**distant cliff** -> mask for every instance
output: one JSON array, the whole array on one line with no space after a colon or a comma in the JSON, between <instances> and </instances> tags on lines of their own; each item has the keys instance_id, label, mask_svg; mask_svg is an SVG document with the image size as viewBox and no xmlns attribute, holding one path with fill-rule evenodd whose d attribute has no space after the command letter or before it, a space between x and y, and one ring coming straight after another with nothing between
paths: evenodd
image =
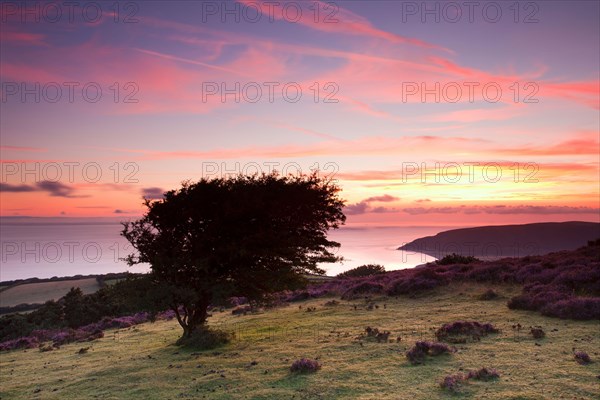
<instances>
[{"instance_id":1,"label":"distant cliff","mask_svg":"<svg viewBox=\"0 0 600 400\"><path fill-rule=\"evenodd\" d=\"M481 227L457 229L442 232L435 235L417 239L398 248L398 250L421 252L437 258L454 253L467 256L473 256L483 259L493 259L503 257L520 257L528 255L540 255L563 250L572 250L585 245L588 241L600 238L600 224L596 223L573 221L575 222L549 223L537 223L517 225L485 226Z\"/></svg>"}]
</instances>

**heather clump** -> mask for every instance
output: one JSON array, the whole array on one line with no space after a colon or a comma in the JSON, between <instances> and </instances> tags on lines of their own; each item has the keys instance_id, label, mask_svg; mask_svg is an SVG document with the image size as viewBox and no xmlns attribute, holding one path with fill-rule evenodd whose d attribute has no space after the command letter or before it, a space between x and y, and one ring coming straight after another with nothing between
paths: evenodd
<instances>
[{"instance_id":1,"label":"heather clump","mask_svg":"<svg viewBox=\"0 0 600 400\"><path fill-rule=\"evenodd\" d=\"M388 331L381 331L377 328L373 328L369 326L365 329L366 338L374 339L375 340L379 343L387 343L392 332Z\"/></svg>"},{"instance_id":2,"label":"heather clump","mask_svg":"<svg viewBox=\"0 0 600 400\"><path fill-rule=\"evenodd\" d=\"M248 304L248 299L245 297L237 297L235 296L228 299L229 306L234 307L240 306L243 305Z\"/></svg>"},{"instance_id":3,"label":"heather clump","mask_svg":"<svg viewBox=\"0 0 600 400\"><path fill-rule=\"evenodd\" d=\"M405 354L407 358L411 364L422 364L426 360L427 356L438 356L444 354L450 354L455 352L456 350L450 347L444 343L424 341L417 341L413 347Z\"/></svg>"},{"instance_id":4,"label":"heather clump","mask_svg":"<svg viewBox=\"0 0 600 400\"><path fill-rule=\"evenodd\" d=\"M488 322L483 324L475 321L456 321L456 322L445 324L437 330L435 334L438 340L453 343L465 343L470 339L476 341L480 340L482 337L492 333L497 333L500 331Z\"/></svg>"},{"instance_id":5,"label":"heather clump","mask_svg":"<svg viewBox=\"0 0 600 400\"><path fill-rule=\"evenodd\" d=\"M485 367L478 370L469 371L467 375L467 379L472 379L484 381L494 380L500 377L500 375L496 369L492 368L487 368Z\"/></svg>"},{"instance_id":6,"label":"heather clump","mask_svg":"<svg viewBox=\"0 0 600 400\"><path fill-rule=\"evenodd\" d=\"M457 392L462 386L465 381L465 376L462 374L455 374L451 375L446 375L440 384L440 387L449 391L453 392Z\"/></svg>"},{"instance_id":7,"label":"heather clump","mask_svg":"<svg viewBox=\"0 0 600 400\"><path fill-rule=\"evenodd\" d=\"M451 392L458 392L468 380L489 381L500 378L500 374L496 370L492 368L487 368L485 367L478 370L472 370L465 374L459 373L445 376L443 380L440 383L440 387L447 390Z\"/></svg>"},{"instance_id":8,"label":"heather clump","mask_svg":"<svg viewBox=\"0 0 600 400\"><path fill-rule=\"evenodd\" d=\"M7 341L0 343L0 351L8 350L21 349L26 349L38 347L40 343L36 337L27 336L29 337L24 337Z\"/></svg>"},{"instance_id":9,"label":"heather clump","mask_svg":"<svg viewBox=\"0 0 600 400\"><path fill-rule=\"evenodd\" d=\"M487 301L495 299L499 297L498 293L495 290L491 289L487 289L486 291L477 296L477 298L478 300Z\"/></svg>"},{"instance_id":10,"label":"heather clump","mask_svg":"<svg viewBox=\"0 0 600 400\"><path fill-rule=\"evenodd\" d=\"M531 327L530 330L530 334L536 339L541 339L545 337L546 336L545 331L541 328L543 327L536 326L538 327Z\"/></svg>"},{"instance_id":11,"label":"heather clump","mask_svg":"<svg viewBox=\"0 0 600 400\"><path fill-rule=\"evenodd\" d=\"M438 272L431 267L427 267L415 271L412 275L406 275L391 282L388 287L387 294L391 296L404 295L411 295L434 289L449 282L447 275Z\"/></svg>"},{"instance_id":12,"label":"heather clump","mask_svg":"<svg viewBox=\"0 0 600 400\"><path fill-rule=\"evenodd\" d=\"M213 329L206 327L202 327L193 332L190 336L186 336L178 339L176 343L177 345L200 350L212 349L226 344L230 342L233 336L229 332Z\"/></svg>"},{"instance_id":13,"label":"heather clump","mask_svg":"<svg viewBox=\"0 0 600 400\"><path fill-rule=\"evenodd\" d=\"M586 320L600 319L600 261L598 256L600 252L599 241L590 241L587 246L571 252L552 253L533 263L524 263L516 273L517 281L524 284L523 293L510 299L508 303L508 308L540 311L543 315L565 319Z\"/></svg>"},{"instance_id":14,"label":"heather clump","mask_svg":"<svg viewBox=\"0 0 600 400\"><path fill-rule=\"evenodd\" d=\"M248 313L252 312L253 310L252 306L248 305L244 305L236 307L231 311L232 316L233 315L245 315Z\"/></svg>"},{"instance_id":15,"label":"heather clump","mask_svg":"<svg viewBox=\"0 0 600 400\"><path fill-rule=\"evenodd\" d=\"M574 353L574 357L575 359L578 363L583 365L591 363L591 358L587 353L582 351L579 351Z\"/></svg>"},{"instance_id":16,"label":"heather clump","mask_svg":"<svg viewBox=\"0 0 600 400\"><path fill-rule=\"evenodd\" d=\"M441 259L435 262L439 265L462 264L469 264L478 262L482 261L472 256L464 256L454 253L445 256Z\"/></svg>"},{"instance_id":17,"label":"heather clump","mask_svg":"<svg viewBox=\"0 0 600 400\"><path fill-rule=\"evenodd\" d=\"M368 265L363 265L349 270L344 272L337 275L337 278L342 278L342 279L346 278L363 277L386 273L385 272L385 268L381 265L375 264L366 264Z\"/></svg>"},{"instance_id":18,"label":"heather clump","mask_svg":"<svg viewBox=\"0 0 600 400\"><path fill-rule=\"evenodd\" d=\"M311 294L307 291L305 290L301 290L303 291L297 291L292 293L287 299L288 302L295 302L307 300L311 298Z\"/></svg>"},{"instance_id":19,"label":"heather clump","mask_svg":"<svg viewBox=\"0 0 600 400\"><path fill-rule=\"evenodd\" d=\"M545 305L541 308L541 312L543 315L565 319L586 320L600 319L600 297L573 297Z\"/></svg>"},{"instance_id":20,"label":"heather clump","mask_svg":"<svg viewBox=\"0 0 600 400\"><path fill-rule=\"evenodd\" d=\"M293 362L289 370L293 373L313 373L319 370L322 366L318 361L306 358L302 358Z\"/></svg>"},{"instance_id":21,"label":"heather clump","mask_svg":"<svg viewBox=\"0 0 600 400\"><path fill-rule=\"evenodd\" d=\"M384 290L383 284L367 281L365 282L359 283L347 289L342 295L342 299L346 300L350 300L362 297L366 295L382 294Z\"/></svg>"}]
</instances>

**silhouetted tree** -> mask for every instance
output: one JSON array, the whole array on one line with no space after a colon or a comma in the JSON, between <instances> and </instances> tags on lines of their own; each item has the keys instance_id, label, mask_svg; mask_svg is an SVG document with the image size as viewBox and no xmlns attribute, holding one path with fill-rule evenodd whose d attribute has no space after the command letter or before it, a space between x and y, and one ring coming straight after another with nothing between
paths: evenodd
<instances>
[{"instance_id":1,"label":"silhouetted tree","mask_svg":"<svg viewBox=\"0 0 600 400\"><path fill-rule=\"evenodd\" d=\"M124 224L122 234L138 252L127 257L127 264L150 263L152 278L169 292L170 305L184 330L183 338L189 337L206 322L208 305L234 295L247 297L252 300L260 300L272 292L300 287L305 281L303 273L325 273L316 265L321 262L334 262L342 260L329 250L339 247L339 243L327 240L326 233L331 228L335 229L346 221L342 210L344 203L338 196L339 188L330 180L320 178L315 174L283 177L274 173L254 176L240 176L228 178L203 179L196 183L184 182L181 188L167 192L161 201L145 200L146 212L142 219Z\"/></svg>"},{"instance_id":2,"label":"silhouetted tree","mask_svg":"<svg viewBox=\"0 0 600 400\"><path fill-rule=\"evenodd\" d=\"M68 293L62 298L64 317L66 322L69 327L75 328L84 324L87 320L86 308L84 302L84 296L82 290L78 287L72 287Z\"/></svg>"}]
</instances>

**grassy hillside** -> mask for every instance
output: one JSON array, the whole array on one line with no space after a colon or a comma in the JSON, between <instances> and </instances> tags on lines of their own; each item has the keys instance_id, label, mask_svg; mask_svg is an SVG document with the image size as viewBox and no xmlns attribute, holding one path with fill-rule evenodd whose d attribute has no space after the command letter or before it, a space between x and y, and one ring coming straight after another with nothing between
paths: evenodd
<instances>
[{"instance_id":1,"label":"grassy hillside","mask_svg":"<svg viewBox=\"0 0 600 400\"><path fill-rule=\"evenodd\" d=\"M85 294L92 293L98 290L100 286L95 278L83 278L85 279L47 282L31 283L16 285L7 288L0 292L0 306L5 307L11 307L25 303L43 303L49 300L56 300L62 297L69 291L71 287L79 287Z\"/></svg>"},{"instance_id":2,"label":"grassy hillside","mask_svg":"<svg viewBox=\"0 0 600 400\"><path fill-rule=\"evenodd\" d=\"M197 352L176 347L174 343L182 331L176 321L160 321L118 331L107 331L104 338L88 343L72 343L54 351L20 350L0 353L0 395L2 399L70 399L93 398L111 399L132 398L158 399L181 398L238 399L382 399L449 399L453 398L496 399L597 399L600 393L600 322L563 320L545 317L536 312L511 310L506 307L507 299L520 293L521 286L494 286L500 297L489 302L476 299L488 287L478 284L454 283L426 296L372 299L378 307L368 311L365 300L339 301L339 305L325 306L328 298L314 299L255 314L234 317L229 310L214 313L209 320L211 325L234 331L237 339L219 349ZM502 331L465 344L456 344L458 352L429 359L422 365L411 365L403 354L418 340L434 340L434 331L442 325L457 320L471 320L494 323ZM457 395L438 387L444 376L482 367L497 368L501 378L490 382L468 381ZM317 358L324 367L314 374L294 375L289 372L290 363L302 357ZM359 337L368 326L391 331L390 342L380 343ZM594 361L590 364L580 366L573 357L573 350L587 352ZM536 340L529 333L529 326L541 326L546 333L546 338ZM518 333L511 328L518 322L525 328ZM89 346L88 350L79 355L79 350ZM308 307L316 307L316 311L306 312Z\"/></svg>"}]
</instances>

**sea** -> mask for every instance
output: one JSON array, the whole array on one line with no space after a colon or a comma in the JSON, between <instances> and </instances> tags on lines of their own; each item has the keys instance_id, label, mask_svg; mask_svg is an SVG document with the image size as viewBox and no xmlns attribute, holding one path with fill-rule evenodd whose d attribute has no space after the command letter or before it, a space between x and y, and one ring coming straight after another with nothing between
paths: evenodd
<instances>
[{"instance_id":1,"label":"sea","mask_svg":"<svg viewBox=\"0 0 600 400\"><path fill-rule=\"evenodd\" d=\"M34 278L45 278L122 272L127 271L136 273L149 271L149 265L128 266L123 258L134 251L132 247L119 233L122 228L118 223L111 222L93 223L6 223L0 224L1 247L0 252L0 281ZM428 236L457 227L440 227L422 226L400 227L379 226L359 227L344 226L337 230L330 231L328 238L342 244L335 254L345 259L338 263L321 264L327 275L332 276L352 268L366 264L381 264L388 270L411 268L435 260L435 258L421 253L397 250L399 246L421 237Z\"/></svg>"}]
</instances>

